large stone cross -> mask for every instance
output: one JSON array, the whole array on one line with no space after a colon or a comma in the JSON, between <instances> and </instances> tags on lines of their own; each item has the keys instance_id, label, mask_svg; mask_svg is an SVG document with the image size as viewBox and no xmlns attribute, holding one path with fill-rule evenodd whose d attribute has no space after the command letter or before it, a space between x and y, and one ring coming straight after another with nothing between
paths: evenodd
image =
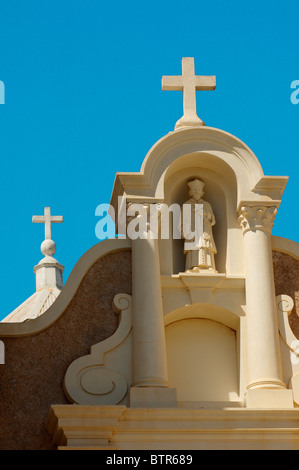
<instances>
[{"instance_id":1,"label":"large stone cross","mask_svg":"<svg viewBox=\"0 0 299 470\"><path fill-rule=\"evenodd\" d=\"M45 240L51 240L51 223L62 223L63 221L63 217L61 216L52 216L51 214L50 207L45 207L44 210L44 216L33 216L32 218L32 222L35 223L44 223L45 225Z\"/></svg>"},{"instance_id":2,"label":"large stone cross","mask_svg":"<svg viewBox=\"0 0 299 470\"><path fill-rule=\"evenodd\" d=\"M196 76L194 66L194 58L184 57L182 60L182 76L162 76L162 90L176 90L183 91L183 116L176 124L175 128L184 127L188 127L201 126L206 124L197 116L196 107L196 90L214 90L216 87L216 76Z\"/></svg>"}]
</instances>

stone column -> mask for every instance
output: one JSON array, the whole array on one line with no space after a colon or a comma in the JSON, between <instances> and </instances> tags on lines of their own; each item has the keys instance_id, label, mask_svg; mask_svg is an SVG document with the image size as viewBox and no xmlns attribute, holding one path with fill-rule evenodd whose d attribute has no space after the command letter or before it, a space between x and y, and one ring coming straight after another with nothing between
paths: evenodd
<instances>
[{"instance_id":1,"label":"stone column","mask_svg":"<svg viewBox=\"0 0 299 470\"><path fill-rule=\"evenodd\" d=\"M165 337L165 329L163 315L158 239L154 239L150 236L149 225L147 223L144 230L137 238L132 240L132 305L133 311L132 324L133 356L132 360L133 382L130 392L130 406L176 406L176 391L170 388L167 375L167 367Z\"/></svg>"},{"instance_id":2,"label":"stone column","mask_svg":"<svg viewBox=\"0 0 299 470\"><path fill-rule=\"evenodd\" d=\"M246 406L251 407L292 407L292 399L285 387L282 378L277 311L274 282L271 240L271 234L275 215L277 211L277 207L270 207L262 205L256 206L245 205L240 210L239 219L243 229L246 282L246 317L247 339L247 356L248 378L246 398Z\"/></svg>"}]
</instances>

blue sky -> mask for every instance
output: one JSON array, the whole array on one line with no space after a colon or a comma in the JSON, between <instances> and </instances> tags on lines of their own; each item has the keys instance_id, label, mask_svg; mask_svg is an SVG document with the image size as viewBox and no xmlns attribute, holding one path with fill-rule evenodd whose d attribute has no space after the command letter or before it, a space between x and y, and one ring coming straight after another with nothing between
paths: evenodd
<instances>
[{"instance_id":1,"label":"blue sky","mask_svg":"<svg viewBox=\"0 0 299 470\"><path fill-rule=\"evenodd\" d=\"M281 2L253 0L245 4L239 1L165 0L147 2L133 1L121 2L46 0L11 1L3 0L1 4L0 27L0 79L5 85L5 104L0 106L1 218L1 297L0 320L35 291L34 265L41 259L40 245L44 236L43 224L32 224L32 215L42 215L45 206L51 206L52 214L64 216L64 223L52 225L52 236L57 246L56 258L65 266L64 281L85 251L98 242L95 233L97 204L109 203L116 171L138 171L147 152L156 141L174 128L175 122L182 116L182 93L161 91L161 75L180 75L182 56L194 57L196 74L217 76L217 87L214 92L197 92L197 108L199 116L210 126L220 128L237 136L254 151L261 163L266 175L285 175L290 177L272 233L298 241L297 203L299 142L298 136L299 106L291 103L291 82L299 79L299 4L297 0Z\"/></svg>"}]
</instances>

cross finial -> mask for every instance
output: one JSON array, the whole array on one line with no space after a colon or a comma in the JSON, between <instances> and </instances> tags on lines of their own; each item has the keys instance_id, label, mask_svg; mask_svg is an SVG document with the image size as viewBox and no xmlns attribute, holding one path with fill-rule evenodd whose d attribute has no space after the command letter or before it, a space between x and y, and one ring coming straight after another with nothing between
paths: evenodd
<instances>
[{"instance_id":1,"label":"cross finial","mask_svg":"<svg viewBox=\"0 0 299 470\"><path fill-rule=\"evenodd\" d=\"M184 57L182 60L182 76L162 76L162 90L176 90L183 91L183 116L176 124L175 128L188 127L196 127L206 125L197 115L196 108L196 90L214 90L216 87L216 76L196 76L194 66L194 58Z\"/></svg>"},{"instance_id":2,"label":"cross finial","mask_svg":"<svg viewBox=\"0 0 299 470\"><path fill-rule=\"evenodd\" d=\"M41 248L43 255L51 255L55 253L56 249L55 243L51 240L51 223L63 223L63 216L52 216L51 213L50 207L44 207L44 216L32 216L32 223L45 223L45 240L42 244Z\"/></svg>"}]
</instances>

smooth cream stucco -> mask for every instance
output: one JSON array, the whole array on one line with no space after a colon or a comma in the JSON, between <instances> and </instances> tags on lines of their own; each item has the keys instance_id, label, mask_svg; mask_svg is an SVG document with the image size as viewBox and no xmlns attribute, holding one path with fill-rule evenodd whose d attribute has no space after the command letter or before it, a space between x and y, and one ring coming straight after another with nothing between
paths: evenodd
<instances>
[{"instance_id":1,"label":"smooth cream stucco","mask_svg":"<svg viewBox=\"0 0 299 470\"><path fill-rule=\"evenodd\" d=\"M239 391L237 367L237 355L236 334L233 330L218 322L205 319L186 319L169 324L165 329L169 380L173 387L177 389L178 406L181 402L239 401Z\"/></svg>"}]
</instances>

